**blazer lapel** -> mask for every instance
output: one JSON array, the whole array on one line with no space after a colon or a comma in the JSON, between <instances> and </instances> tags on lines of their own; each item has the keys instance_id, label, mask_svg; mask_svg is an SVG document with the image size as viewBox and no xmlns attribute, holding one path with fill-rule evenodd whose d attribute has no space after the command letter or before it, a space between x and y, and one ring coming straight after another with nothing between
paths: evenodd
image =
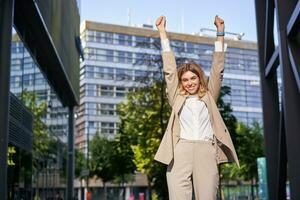
<instances>
[{"instance_id":1,"label":"blazer lapel","mask_svg":"<svg viewBox=\"0 0 300 200\"><path fill-rule=\"evenodd\" d=\"M177 115L179 116L180 112L185 101L188 95L178 95L178 98L174 106L174 110L175 109Z\"/></svg>"},{"instance_id":2,"label":"blazer lapel","mask_svg":"<svg viewBox=\"0 0 300 200\"><path fill-rule=\"evenodd\" d=\"M177 101L175 102L174 106L174 110L177 112L174 112L178 115L179 115L183 105L185 101L188 96L189 95L178 95ZM209 110L210 110L209 100L208 93L208 91L201 99L206 105Z\"/></svg>"}]
</instances>

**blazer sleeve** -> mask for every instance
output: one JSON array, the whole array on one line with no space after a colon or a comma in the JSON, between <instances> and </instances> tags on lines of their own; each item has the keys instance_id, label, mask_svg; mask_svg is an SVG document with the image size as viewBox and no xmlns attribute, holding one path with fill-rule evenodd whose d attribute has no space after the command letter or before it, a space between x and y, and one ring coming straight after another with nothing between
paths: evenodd
<instances>
[{"instance_id":1,"label":"blazer sleeve","mask_svg":"<svg viewBox=\"0 0 300 200\"><path fill-rule=\"evenodd\" d=\"M217 102L220 92L221 89L224 72L224 67L225 53L223 52L214 52L213 56L212 65L208 82L208 89L212 95L212 96L216 103Z\"/></svg>"},{"instance_id":2,"label":"blazer sleeve","mask_svg":"<svg viewBox=\"0 0 300 200\"><path fill-rule=\"evenodd\" d=\"M173 105L178 92L178 85L179 81L178 79L177 68L174 53L171 51L167 51L169 52L163 52L162 54L163 66L163 70L166 83L166 92L169 103L171 106Z\"/></svg>"}]
</instances>

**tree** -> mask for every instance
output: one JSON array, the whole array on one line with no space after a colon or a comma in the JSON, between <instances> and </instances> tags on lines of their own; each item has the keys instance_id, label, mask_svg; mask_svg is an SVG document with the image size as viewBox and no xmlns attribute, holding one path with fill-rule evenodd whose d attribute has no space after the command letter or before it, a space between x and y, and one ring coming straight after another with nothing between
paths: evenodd
<instances>
[{"instance_id":1,"label":"tree","mask_svg":"<svg viewBox=\"0 0 300 200\"><path fill-rule=\"evenodd\" d=\"M165 95L163 97L165 101L161 101L161 82L158 82L149 87L141 88L136 91L136 92L129 94L126 101L118 105L118 112L120 119L123 124L122 134L126 135L126 136L130 142L133 153L133 161L138 171L147 175L150 194L152 188L156 191L159 197L166 199L167 197L167 186L165 176L165 167L166 166L154 161L154 156L162 138L167 124L170 113L170 107L167 103Z\"/></svg>"},{"instance_id":2,"label":"tree","mask_svg":"<svg viewBox=\"0 0 300 200\"><path fill-rule=\"evenodd\" d=\"M124 187L125 182L132 181L133 177L132 174L134 173L135 167L133 161L133 153L130 145L130 141L125 134L121 134L122 132L122 122L119 128L120 132L116 136L114 140L110 140L103 136L98 133L92 140L90 145L91 159L90 167L92 176L94 175L97 177L102 179L104 186L105 194L103 195L107 198L106 184L109 180ZM123 198L125 198L124 193L123 191ZM125 188L122 189L125 191Z\"/></svg>"},{"instance_id":3,"label":"tree","mask_svg":"<svg viewBox=\"0 0 300 200\"><path fill-rule=\"evenodd\" d=\"M261 128L259 123L254 121L251 127L245 125L241 123L238 124L237 129L237 134L241 137L238 137L240 145L236 148L239 154L239 159L242 167L241 168L239 174L243 179L247 181L251 180L251 192L253 200L254 198L254 185L256 185L258 178L257 169L257 165L256 158L264 156L263 147L263 141L262 128Z\"/></svg>"},{"instance_id":4,"label":"tree","mask_svg":"<svg viewBox=\"0 0 300 200\"><path fill-rule=\"evenodd\" d=\"M32 162L32 173L34 177L37 184L38 182L39 172L46 168L47 168L48 160L50 159L54 159L57 151L57 145L58 143L56 139L52 136L49 133L47 125L42 121L47 112L47 105L45 102L41 102L38 98L34 92L23 91L20 96L20 98L23 103L32 114L33 116L33 134L32 139L33 139ZM39 190L37 187L37 192Z\"/></svg>"},{"instance_id":5,"label":"tree","mask_svg":"<svg viewBox=\"0 0 300 200\"><path fill-rule=\"evenodd\" d=\"M39 162L42 160L46 159L49 155L51 148L50 142L51 143L53 139L49 134L47 126L43 121L43 117L46 115L47 111L47 104L44 102L39 102L39 101L35 94L31 92L23 91L21 95L21 99L24 104L29 110L32 113L33 117L33 153L32 151L33 157L33 166L35 170L39 170Z\"/></svg>"},{"instance_id":6,"label":"tree","mask_svg":"<svg viewBox=\"0 0 300 200\"><path fill-rule=\"evenodd\" d=\"M117 134L112 142L113 148L114 150L112 154L111 162L114 173L113 183L118 184L121 189L120 191L119 189L119 198L121 199L125 199L125 188L124 184L130 182L132 182L134 179L133 175L136 168L132 160L133 160L133 153L130 146L130 141L127 136L127 135L122 134L123 127L122 123L118 125L118 130L119 130Z\"/></svg>"},{"instance_id":7,"label":"tree","mask_svg":"<svg viewBox=\"0 0 300 200\"><path fill-rule=\"evenodd\" d=\"M221 87L220 96L217 102L217 105L223 120L227 127L234 145L237 146L239 145L237 141L238 141L237 138L238 136L236 132L237 122L237 120L235 116L233 115L233 111L230 103L226 103L224 100L224 99L227 95L230 96L231 94L231 88L228 86L223 86ZM234 178L233 174L231 174L232 168L230 163L230 165L226 164L223 164L220 168L220 178L230 179ZM229 166L229 170L228 168Z\"/></svg>"},{"instance_id":8,"label":"tree","mask_svg":"<svg viewBox=\"0 0 300 200\"><path fill-rule=\"evenodd\" d=\"M113 180L115 176L115 172L113 168L113 160L112 160L114 152L113 146L113 142L104 137L100 136L98 132L91 141L90 148L91 158L90 165L91 172L91 176L95 176L101 179L103 183L104 189L104 199L107 200L107 190L106 183Z\"/></svg>"},{"instance_id":9,"label":"tree","mask_svg":"<svg viewBox=\"0 0 300 200\"><path fill-rule=\"evenodd\" d=\"M217 105L219 109L221 115L232 137L233 143L236 144L236 129L237 121L236 117L232 114L233 111L230 103L226 103L224 100L225 96L230 96L231 94L231 88L228 86L223 86L221 87L220 96L218 100Z\"/></svg>"},{"instance_id":10,"label":"tree","mask_svg":"<svg viewBox=\"0 0 300 200\"><path fill-rule=\"evenodd\" d=\"M86 164L86 159L84 155L84 153L77 149L75 149L75 177L78 178L82 179L81 174L82 170L85 168Z\"/></svg>"},{"instance_id":11,"label":"tree","mask_svg":"<svg viewBox=\"0 0 300 200\"><path fill-rule=\"evenodd\" d=\"M230 103L226 103L224 100L225 96L230 96L231 94L231 88L228 86L221 86L220 96L217 102L217 105L221 115L229 131L234 145L235 145L236 147L237 143L236 137L237 139L236 128L237 120L235 116L232 113L233 111ZM236 175L231 173L236 169L235 165L229 164L223 164L219 166L219 180L220 178L219 187L219 193L222 199L222 189L221 185L223 179L227 181L235 177L235 176Z\"/></svg>"},{"instance_id":12,"label":"tree","mask_svg":"<svg viewBox=\"0 0 300 200\"><path fill-rule=\"evenodd\" d=\"M263 156L263 140L262 129L259 123L255 122L250 127L240 122L238 122L232 113L232 109L230 103L225 103L223 98L227 95L230 95L230 87L224 85L221 90L220 98L218 101L218 106L223 119L231 135L232 140L235 146L240 163L240 169L235 165L229 164L225 164L221 165L220 170L220 178L227 181L232 180L250 180L252 188L252 197L253 195L253 189L254 181L256 184L257 178L257 171L256 158Z\"/></svg>"},{"instance_id":13,"label":"tree","mask_svg":"<svg viewBox=\"0 0 300 200\"><path fill-rule=\"evenodd\" d=\"M115 176L114 179L114 183L118 184L122 187L123 191L120 191L120 195L121 193L124 199L125 197L125 189L124 185L126 182L130 182L134 179L133 175L136 168L133 162L133 153L131 148L130 139L127 134L123 134L123 125L122 121L119 125L118 129L119 131L115 137L113 141L113 147L114 151L112 157L112 164L114 171Z\"/></svg>"}]
</instances>

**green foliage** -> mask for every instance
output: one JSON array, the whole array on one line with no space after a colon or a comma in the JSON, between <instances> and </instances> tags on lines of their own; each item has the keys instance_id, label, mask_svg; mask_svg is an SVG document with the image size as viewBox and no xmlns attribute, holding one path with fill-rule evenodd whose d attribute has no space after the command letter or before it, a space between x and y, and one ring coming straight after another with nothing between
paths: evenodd
<instances>
[{"instance_id":1,"label":"green foliage","mask_svg":"<svg viewBox=\"0 0 300 200\"><path fill-rule=\"evenodd\" d=\"M230 96L231 94L231 88L227 86L222 86L220 93L220 96L217 103L218 108L223 119L231 135L233 143L236 145L236 129L237 121L236 117L232 114L233 111L231 107L231 104L229 103L224 102L223 98L227 95Z\"/></svg>"},{"instance_id":2,"label":"green foliage","mask_svg":"<svg viewBox=\"0 0 300 200\"><path fill-rule=\"evenodd\" d=\"M86 164L86 159L84 155L84 153L77 149L75 149L75 177L80 178L82 178L81 175L82 170L85 168Z\"/></svg>"},{"instance_id":3,"label":"green foliage","mask_svg":"<svg viewBox=\"0 0 300 200\"><path fill-rule=\"evenodd\" d=\"M33 159L33 166L34 170L39 170L40 168L39 164L41 160L44 160L48 158L52 153L56 152L56 146L55 148L56 143L53 137L50 136L48 131L47 126L43 121L43 117L46 115L47 111L47 104L44 102L39 102L39 101L35 94L31 92L24 91L21 95L21 99L25 105L33 115L33 153L32 151Z\"/></svg>"},{"instance_id":4,"label":"green foliage","mask_svg":"<svg viewBox=\"0 0 300 200\"><path fill-rule=\"evenodd\" d=\"M135 169L136 169L134 164L133 161L133 153L131 149L130 139L127 135L123 133L123 125L122 121L119 127L119 132L116 136L113 142L113 147L114 151L112 157L113 166L115 173L114 183L122 184L133 180L133 178L132 174L133 174Z\"/></svg>"},{"instance_id":5,"label":"green foliage","mask_svg":"<svg viewBox=\"0 0 300 200\"><path fill-rule=\"evenodd\" d=\"M224 85L221 90L220 98L218 102L218 106L223 119L230 133L238 155L240 163L240 168L233 164L225 164L221 165L221 178L225 179L246 180L250 180L257 177L257 173L256 158L263 156L263 140L262 129L259 124L260 123L254 122L251 128L241 123L238 123L236 119L232 113L232 109L230 103L225 103L223 99L225 95L230 95L230 87Z\"/></svg>"},{"instance_id":6,"label":"green foliage","mask_svg":"<svg viewBox=\"0 0 300 200\"><path fill-rule=\"evenodd\" d=\"M133 161L138 171L147 175L149 183L149 185L153 187L160 197L167 195L167 192L165 176L165 166L155 161L154 162L154 157L164 133L171 111L164 94L164 86L160 81L148 87L142 88L136 92L128 95L127 101L118 105L118 113L123 124L122 134L127 137L133 153Z\"/></svg>"},{"instance_id":7,"label":"green foliage","mask_svg":"<svg viewBox=\"0 0 300 200\"><path fill-rule=\"evenodd\" d=\"M107 138L103 137L98 134L97 133L91 141L90 146L90 150L91 156L90 165L91 175L95 175L99 178L101 178L104 183L113 180L114 176L113 165L112 157L114 149L113 148L112 141L108 140Z\"/></svg>"},{"instance_id":8,"label":"green foliage","mask_svg":"<svg viewBox=\"0 0 300 200\"><path fill-rule=\"evenodd\" d=\"M242 144L237 147L237 151L239 152L239 157L241 165L243 166L240 171L241 171L241 175L245 181L246 180L257 179L257 169L256 158L264 156L263 149L263 140L262 129L259 124L260 123L254 122L251 127L249 127L241 123L238 124L237 129L237 134L239 135L238 139L240 144Z\"/></svg>"},{"instance_id":9,"label":"green foliage","mask_svg":"<svg viewBox=\"0 0 300 200\"><path fill-rule=\"evenodd\" d=\"M225 179L246 180L250 180L254 179L257 180L257 169L256 158L264 156L263 149L263 140L262 129L258 123L254 122L252 126L250 127L242 123L238 123L236 130L237 135L235 139L237 144L235 147L239 158L240 164L240 169L235 165L230 164L226 164L222 166L223 174Z\"/></svg>"},{"instance_id":10,"label":"green foliage","mask_svg":"<svg viewBox=\"0 0 300 200\"><path fill-rule=\"evenodd\" d=\"M236 131L237 134L236 141L238 145L235 146L237 153L239 157L240 165L240 170L236 165L232 165L228 164L222 166L222 174L225 174L224 179L231 179L243 181L251 181L251 194L254 199L254 189L255 185L254 183L258 180L256 158L263 156L263 139L262 130L258 122L254 122L251 127L247 126L242 123L238 123Z\"/></svg>"},{"instance_id":11,"label":"green foliage","mask_svg":"<svg viewBox=\"0 0 300 200\"><path fill-rule=\"evenodd\" d=\"M231 88L227 86L222 86L220 93L220 96L217 103L218 108L223 119L230 133L233 143L235 147L239 145L237 142L237 136L236 129L237 121L236 117L232 114L233 109L232 111L231 104L227 103L223 100L226 95L231 95ZM238 167L235 165L225 163L227 164L222 164L219 169L220 169L220 178L223 179L234 179L238 178L237 174L239 171Z\"/></svg>"}]
</instances>

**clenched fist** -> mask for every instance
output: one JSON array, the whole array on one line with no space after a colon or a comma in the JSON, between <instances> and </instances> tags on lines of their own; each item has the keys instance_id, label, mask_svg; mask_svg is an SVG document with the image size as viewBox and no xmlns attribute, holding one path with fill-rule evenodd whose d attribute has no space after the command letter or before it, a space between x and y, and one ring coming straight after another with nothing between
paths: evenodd
<instances>
[{"instance_id":1,"label":"clenched fist","mask_svg":"<svg viewBox=\"0 0 300 200\"><path fill-rule=\"evenodd\" d=\"M219 17L217 14L215 17L215 19L214 23L216 27L218 32L224 32L225 27L224 20Z\"/></svg>"},{"instance_id":2,"label":"clenched fist","mask_svg":"<svg viewBox=\"0 0 300 200\"><path fill-rule=\"evenodd\" d=\"M166 17L162 15L162 16L159 17L156 21L156 26L159 32L160 31L164 31L165 30L166 22Z\"/></svg>"}]
</instances>

